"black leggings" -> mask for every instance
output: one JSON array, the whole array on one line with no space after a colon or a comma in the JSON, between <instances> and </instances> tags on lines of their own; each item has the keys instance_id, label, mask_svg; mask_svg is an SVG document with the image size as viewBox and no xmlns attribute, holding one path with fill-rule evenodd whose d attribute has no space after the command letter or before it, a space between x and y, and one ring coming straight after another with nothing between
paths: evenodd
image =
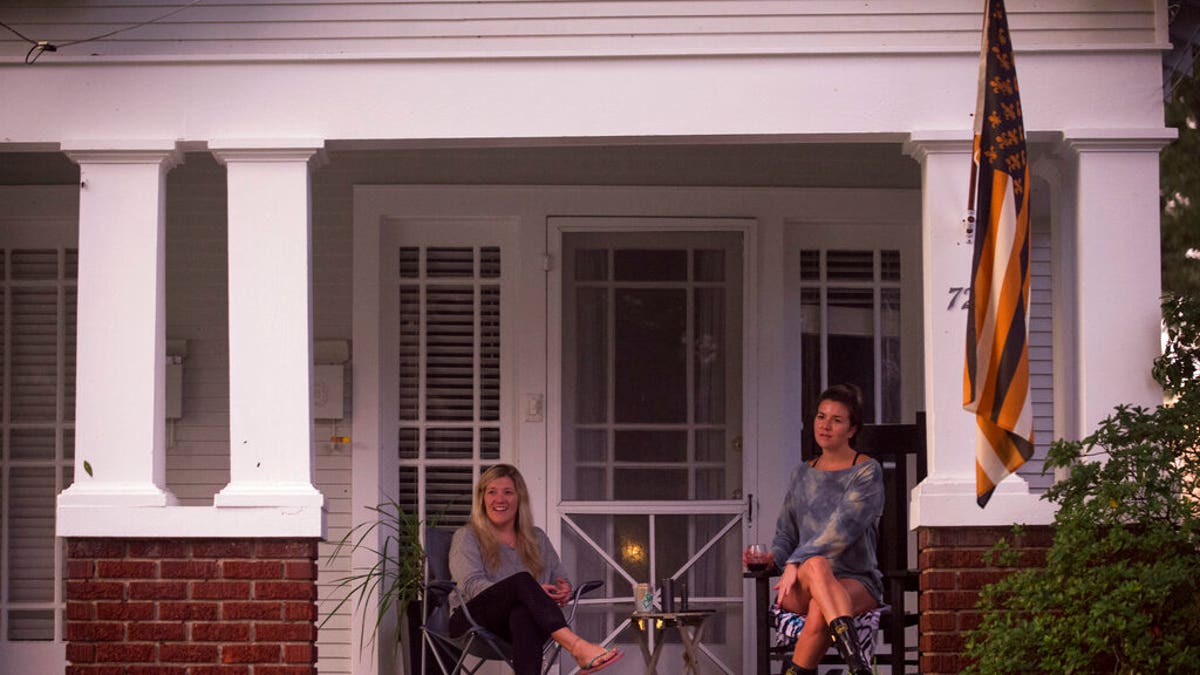
<instances>
[{"instance_id":1,"label":"black leggings","mask_svg":"<svg viewBox=\"0 0 1200 675\"><path fill-rule=\"evenodd\" d=\"M466 606L477 622L512 645L513 654L512 663L515 675L539 675L542 665L542 649L551 632L567 626L561 610L529 572L521 572L497 582L469 601ZM461 608L455 610L450 619L449 631L452 636L458 636L466 632L470 625Z\"/></svg>"}]
</instances>

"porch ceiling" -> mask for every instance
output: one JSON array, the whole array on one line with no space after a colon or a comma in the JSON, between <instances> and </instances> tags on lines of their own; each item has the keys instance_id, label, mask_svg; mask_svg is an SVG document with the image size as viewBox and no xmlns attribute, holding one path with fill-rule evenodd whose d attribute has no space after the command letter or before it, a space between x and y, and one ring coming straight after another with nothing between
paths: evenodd
<instances>
[{"instance_id":1,"label":"porch ceiling","mask_svg":"<svg viewBox=\"0 0 1200 675\"><path fill-rule=\"evenodd\" d=\"M337 172L354 183L399 184L618 185L713 186L750 187L844 187L920 189L920 170L917 162L903 154L900 143L879 142L861 143L566 145L487 147L472 146L369 149L349 148L330 141L328 148L329 163L313 177L319 184L322 172ZM12 152L0 154L0 185L43 184L72 184L79 180L78 168L59 152Z\"/></svg>"}]
</instances>

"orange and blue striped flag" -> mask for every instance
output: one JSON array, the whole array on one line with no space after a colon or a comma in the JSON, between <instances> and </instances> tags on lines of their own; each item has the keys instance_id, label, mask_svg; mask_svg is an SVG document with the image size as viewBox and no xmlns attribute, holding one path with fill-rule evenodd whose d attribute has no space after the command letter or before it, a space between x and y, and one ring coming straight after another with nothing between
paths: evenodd
<instances>
[{"instance_id":1,"label":"orange and blue striped flag","mask_svg":"<svg viewBox=\"0 0 1200 675\"><path fill-rule=\"evenodd\" d=\"M974 214L974 247L971 272L971 301L967 329L963 408L975 414L977 425L976 463L977 503L983 508L999 482L1023 464L1033 453L1033 437L1028 352L1028 306L1030 295L1030 273L1029 172L1019 90L1003 0L986 0L976 115L969 212Z\"/></svg>"}]
</instances>

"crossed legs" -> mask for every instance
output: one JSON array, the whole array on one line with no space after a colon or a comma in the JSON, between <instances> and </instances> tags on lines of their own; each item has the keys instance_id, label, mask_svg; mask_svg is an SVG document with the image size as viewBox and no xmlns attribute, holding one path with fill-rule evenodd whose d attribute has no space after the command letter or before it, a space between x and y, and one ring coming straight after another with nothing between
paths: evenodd
<instances>
[{"instance_id":1,"label":"crossed legs","mask_svg":"<svg viewBox=\"0 0 1200 675\"><path fill-rule=\"evenodd\" d=\"M601 658L608 652L604 648L585 640L568 627L561 611L554 601L528 572L522 572L506 578L489 587L466 604L472 616L482 625L512 644L513 669L517 675L538 675L542 666L542 648L547 638L552 639L563 647L581 667L592 667L598 670L600 665L609 663L620 656L616 651L610 658ZM449 629L452 635L462 635L470 626L462 610L456 610L451 617Z\"/></svg>"},{"instance_id":2,"label":"crossed legs","mask_svg":"<svg viewBox=\"0 0 1200 675\"><path fill-rule=\"evenodd\" d=\"M830 644L831 632L828 621L840 617L853 616L876 607L878 603L858 580L835 578L828 559L818 556L809 559L797 566L788 565L796 571L790 575L786 569L778 587L781 606L787 611L806 616L806 620L794 647L792 662L802 668L815 668Z\"/></svg>"}]
</instances>

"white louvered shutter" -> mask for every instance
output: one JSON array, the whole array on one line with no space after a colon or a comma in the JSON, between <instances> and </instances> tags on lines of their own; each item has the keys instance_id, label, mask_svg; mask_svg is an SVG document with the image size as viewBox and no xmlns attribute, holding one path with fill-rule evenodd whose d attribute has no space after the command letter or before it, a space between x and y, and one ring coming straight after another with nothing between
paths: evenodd
<instances>
[{"instance_id":1,"label":"white louvered shutter","mask_svg":"<svg viewBox=\"0 0 1200 675\"><path fill-rule=\"evenodd\" d=\"M398 333L399 371L399 485L400 503L424 519L432 518L444 525L464 524L470 512L472 481L482 468L500 460L500 248L487 246L407 246L399 248L399 329Z\"/></svg>"},{"instance_id":2,"label":"white louvered shutter","mask_svg":"<svg viewBox=\"0 0 1200 675\"><path fill-rule=\"evenodd\" d=\"M3 387L2 414L2 451L0 457L0 519L3 523L3 587L0 632L9 641L61 639L61 614L63 602L62 550L55 537L55 495L70 484L73 470L77 251L68 248L48 249L9 249L0 251L3 339L0 349L0 381Z\"/></svg>"}]
</instances>

